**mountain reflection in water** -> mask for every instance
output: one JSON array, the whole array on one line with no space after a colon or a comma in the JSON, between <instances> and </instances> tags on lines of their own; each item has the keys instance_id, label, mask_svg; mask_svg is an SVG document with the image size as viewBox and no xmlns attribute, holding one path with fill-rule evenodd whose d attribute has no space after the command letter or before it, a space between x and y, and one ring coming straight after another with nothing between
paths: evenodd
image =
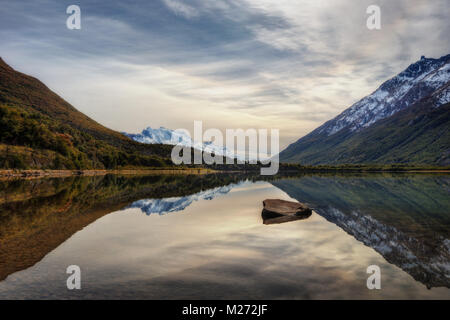
<instances>
[{"instance_id":1,"label":"mountain reflection in water","mask_svg":"<svg viewBox=\"0 0 450 320\"><path fill-rule=\"evenodd\" d=\"M220 204L221 219L228 222L220 230L241 229L241 219L248 218L250 206L260 220L250 229L257 233L252 236L267 247L278 245L276 234L286 229L290 237L295 237L295 224L304 224L305 231L314 233L313 227L317 221L314 215L303 221L277 221L261 217L262 201L265 196L279 196L305 203L326 220L336 225L357 240L379 253L389 263L397 266L427 287L450 287L450 178L446 175L412 175L408 174L345 176L322 175L286 177L267 177L265 184L255 183L262 177L254 176L213 174L202 176L128 176L78 177L52 179L0 181L0 297L21 291L5 279L13 273L33 266L59 247L76 233L88 226L97 224L96 220L112 212L128 213L136 208L147 215L165 215L198 207L202 201ZM304 288L305 283L294 282L282 290L275 283L267 287L268 292L257 297L275 298L290 292L295 297L316 296ZM228 253L259 249L251 242L234 243L232 238L227 238L228 245L222 259L229 259ZM205 217L218 218L214 209L207 209L201 221L193 215L184 219L203 228L214 228ZM298 246L322 246L320 234L305 239ZM328 263L336 262L330 275L340 268L339 257L331 251L328 256ZM277 259L269 256L275 269L281 276L289 266L277 263ZM295 254L297 244L285 242L290 256ZM350 241L340 235L340 241L330 245L345 243L350 247ZM202 298L201 294L197 296L194 287L187 297ZM314 267L303 259L301 268ZM246 189L252 190L252 197L244 198ZM260 194L259 187L263 187L269 194ZM304 287L303 295L293 294ZM216 286L222 281L218 275ZM249 294L235 297L248 298ZM171 221L176 222L176 213ZM117 242L126 240L118 237ZM25 271L32 272L34 267ZM230 278L243 272L239 271Z\"/></svg>"},{"instance_id":2,"label":"mountain reflection in water","mask_svg":"<svg viewBox=\"0 0 450 320\"><path fill-rule=\"evenodd\" d=\"M191 204L195 201L206 200L211 200L217 197L228 193L234 187L238 186L240 184L228 184L230 185L215 188L203 191L190 195L180 197L176 197L157 199L144 199L133 202L128 208L138 208L147 215L155 214L162 215L172 212L182 211Z\"/></svg>"},{"instance_id":3,"label":"mountain reflection in water","mask_svg":"<svg viewBox=\"0 0 450 320\"><path fill-rule=\"evenodd\" d=\"M57 178L47 179L0 181L0 281L6 278L9 274L29 267L33 265L75 233L108 213L124 209L132 203L148 197L156 198L175 197L193 194L216 187L238 182L244 179L240 176L209 175L205 176L195 175L125 176L107 175L105 176Z\"/></svg>"},{"instance_id":4,"label":"mountain reflection in water","mask_svg":"<svg viewBox=\"0 0 450 320\"><path fill-rule=\"evenodd\" d=\"M299 179L274 181L273 184L298 201L305 202L319 214L331 222L337 225L360 241L376 250L388 261L396 265L430 288L444 286L450 289L450 178L446 176L400 176L393 177L373 177L369 178L359 177L306 177Z\"/></svg>"}]
</instances>

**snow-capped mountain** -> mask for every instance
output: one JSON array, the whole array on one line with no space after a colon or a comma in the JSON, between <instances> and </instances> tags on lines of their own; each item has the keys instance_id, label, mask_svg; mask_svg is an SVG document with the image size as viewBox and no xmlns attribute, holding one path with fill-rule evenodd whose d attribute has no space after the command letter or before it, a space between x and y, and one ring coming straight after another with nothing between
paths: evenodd
<instances>
[{"instance_id":1,"label":"snow-capped mountain","mask_svg":"<svg viewBox=\"0 0 450 320\"><path fill-rule=\"evenodd\" d=\"M175 145L180 144L187 147L192 147L198 150L202 150L205 152L228 157L233 158L237 158L241 159L240 155L235 155L225 147L217 146L211 142L207 142L201 143L193 141L189 134L183 130L173 130L162 127L158 129L154 129L149 126L140 133L136 134L132 134L123 132L123 134L138 142L149 144L160 144Z\"/></svg>"},{"instance_id":2,"label":"snow-capped mountain","mask_svg":"<svg viewBox=\"0 0 450 320\"><path fill-rule=\"evenodd\" d=\"M328 122L321 127L317 129L319 133L325 132L327 135L331 135L345 128L349 128L352 131L367 127L382 119L390 116L401 110L406 108L423 98L442 88L442 92L437 100L437 106L450 102L450 90L448 85L450 80L450 54L439 59L426 58L422 55L421 59L393 78L382 84L376 91L357 102L334 119Z\"/></svg>"},{"instance_id":3,"label":"snow-capped mountain","mask_svg":"<svg viewBox=\"0 0 450 320\"><path fill-rule=\"evenodd\" d=\"M181 143L185 145L189 145L192 141L188 135L185 132L172 130L161 127L159 129L155 129L148 127L138 134L123 133L128 136L134 140L142 143L151 144L166 144L175 145Z\"/></svg>"},{"instance_id":4,"label":"snow-capped mountain","mask_svg":"<svg viewBox=\"0 0 450 320\"><path fill-rule=\"evenodd\" d=\"M287 162L300 162L306 164L355 163L404 163L409 162L433 164L450 164L449 128L450 124L449 109L448 105L450 101L450 54L437 59L423 57L396 76L385 82L375 91L357 102L333 119L327 122L288 147L280 153L280 160Z\"/></svg>"},{"instance_id":5,"label":"snow-capped mountain","mask_svg":"<svg viewBox=\"0 0 450 320\"><path fill-rule=\"evenodd\" d=\"M182 211L189 206L195 201L206 200L211 200L219 196L225 195L233 188L240 184L231 184L229 185L215 188L207 190L194 194L188 196L167 198L157 199L144 199L133 202L128 208L138 208L147 215L155 214L162 215L172 212Z\"/></svg>"}]
</instances>

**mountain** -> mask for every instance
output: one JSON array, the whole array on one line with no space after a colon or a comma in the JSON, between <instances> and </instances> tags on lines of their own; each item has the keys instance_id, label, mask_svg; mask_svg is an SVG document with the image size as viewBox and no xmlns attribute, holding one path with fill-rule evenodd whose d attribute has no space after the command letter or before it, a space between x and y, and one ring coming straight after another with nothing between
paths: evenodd
<instances>
[{"instance_id":1,"label":"mountain","mask_svg":"<svg viewBox=\"0 0 450 320\"><path fill-rule=\"evenodd\" d=\"M120 133L105 127L80 112L52 91L37 79L16 71L8 65L0 57L0 168L67 169L97 169L140 166L157 167L172 165L170 158L171 147L159 145L147 145L136 142Z\"/></svg>"},{"instance_id":2,"label":"mountain","mask_svg":"<svg viewBox=\"0 0 450 320\"><path fill-rule=\"evenodd\" d=\"M280 153L280 161L314 165L322 164L363 163L417 163L439 165L450 165L450 54L437 59L423 57L396 76L382 84L376 91L357 102L339 115L289 146Z\"/></svg>"},{"instance_id":3,"label":"mountain","mask_svg":"<svg viewBox=\"0 0 450 320\"><path fill-rule=\"evenodd\" d=\"M123 132L123 134L127 136L135 141L142 143L149 144L156 144L175 145L180 144L187 147L191 147L205 152L232 158L236 158L226 147L222 147L215 145L211 142L198 143L193 141L189 134L183 130L173 130L162 127L155 129L148 127L141 132L143 133L136 134L132 134Z\"/></svg>"}]
</instances>

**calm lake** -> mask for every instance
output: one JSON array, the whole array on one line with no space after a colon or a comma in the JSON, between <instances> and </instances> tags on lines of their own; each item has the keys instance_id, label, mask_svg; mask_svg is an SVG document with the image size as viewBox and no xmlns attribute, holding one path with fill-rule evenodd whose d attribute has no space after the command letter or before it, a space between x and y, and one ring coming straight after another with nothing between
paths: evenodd
<instances>
[{"instance_id":1,"label":"calm lake","mask_svg":"<svg viewBox=\"0 0 450 320\"><path fill-rule=\"evenodd\" d=\"M221 175L163 176L116 176L0 181L0 299L298 299L450 299L450 174L403 174L339 175L311 175L271 178L264 181L259 177ZM310 217L293 221L263 220L261 213L263 200L268 198L294 200L306 203L314 210ZM66 269L70 264L81 267L81 290L68 290ZM381 269L381 290L367 289L367 268L375 264Z\"/></svg>"}]
</instances>

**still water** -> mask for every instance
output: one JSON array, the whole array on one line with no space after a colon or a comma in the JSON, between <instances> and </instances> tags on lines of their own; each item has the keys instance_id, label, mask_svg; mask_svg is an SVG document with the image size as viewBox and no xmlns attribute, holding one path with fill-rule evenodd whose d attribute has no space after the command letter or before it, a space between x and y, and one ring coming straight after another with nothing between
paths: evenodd
<instances>
[{"instance_id":1,"label":"still water","mask_svg":"<svg viewBox=\"0 0 450 320\"><path fill-rule=\"evenodd\" d=\"M209 175L201 176L94 177L9 181L0 182L0 299L306 299L450 299L450 175L376 175L280 177L258 182L259 177ZM281 223L261 219L262 201L268 198L302 201L314 209L309 218ZM66 286L66 267L77 264L81 269L81 290L68 290ZM378 265L381 270L381 290L369 290L366 285L368 265Z\"/></svg>"}]
</instances>

